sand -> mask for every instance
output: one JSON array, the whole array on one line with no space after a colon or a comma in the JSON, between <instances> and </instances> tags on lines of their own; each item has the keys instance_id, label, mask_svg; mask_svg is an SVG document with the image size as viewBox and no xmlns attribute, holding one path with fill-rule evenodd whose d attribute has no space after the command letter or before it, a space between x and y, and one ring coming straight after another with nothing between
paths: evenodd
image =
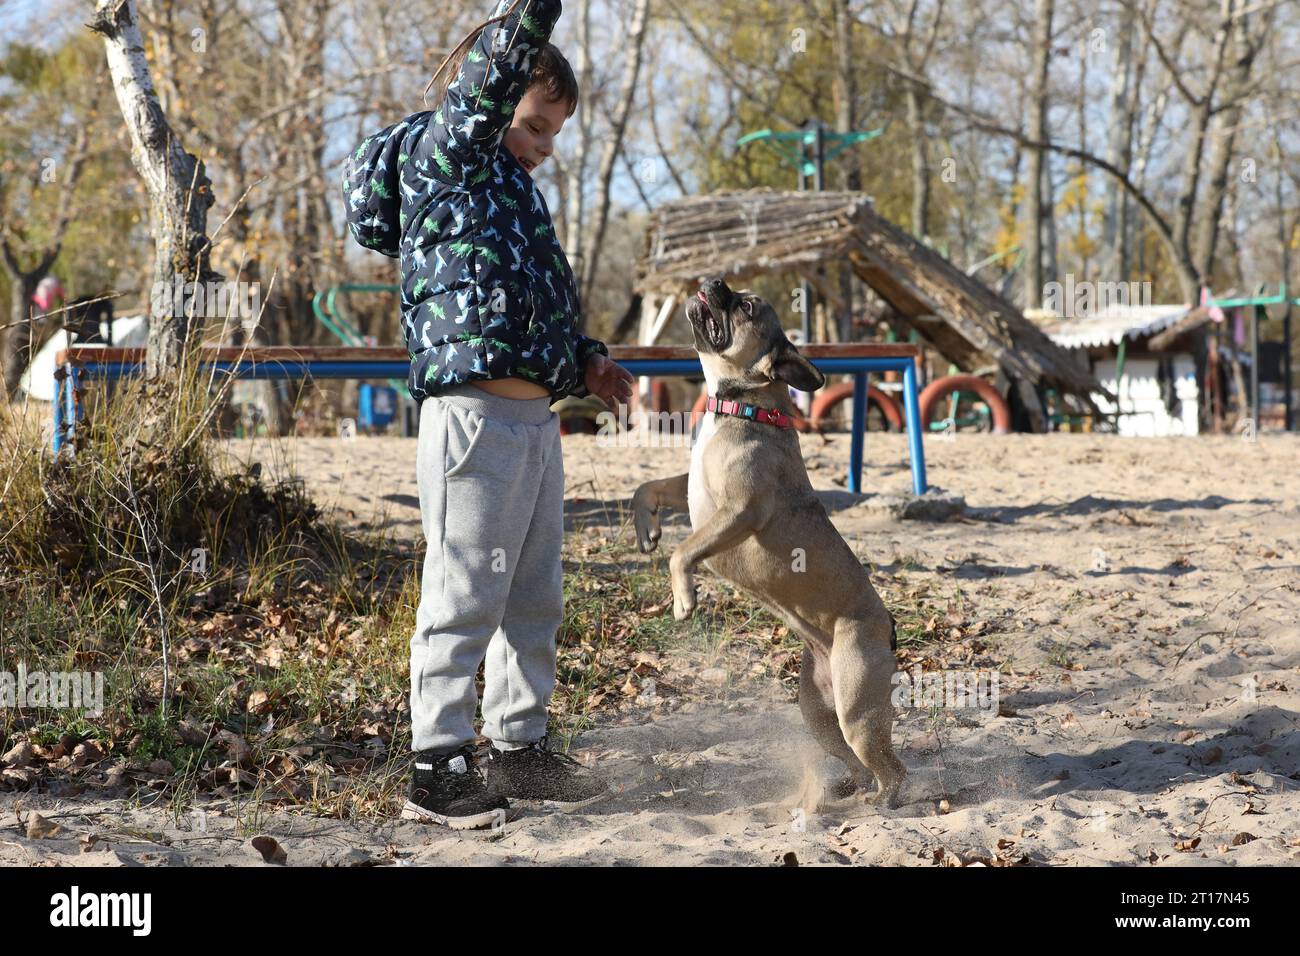
<instances>
[{"instance_id":1,"label":"sand","mask_svg":"<svg viewBox=\"0 0 1300 956\"><path fill-rule=\"evenodd\" d=\"M884 811L850 798L812 815L791 810L803 737L797 707L782 690L730 679L669 713L627 714L581 733L574 753L604 771L620 790L610 801L572 814L525 813L496 830L460 834L402 821L368 824L276 811L255 830L276 837L292 865L577 863L590 864L819 864L1280 865L1300 863L1300 442L1293 437L1130 439L1094 435L998 436L963 434L927 445L930 482L967 500L966 518L942 523L896 520L871 508L873 496L906 494L910 481L902 436L870 434L862 497L844 491L848 436L802 438L813 481L841 533L886 576L900 575L992 623L989 640L1001 662L999 711L904 711L895 725L894 744L909 770L901 807ZM241 808L216 802L180 821L137 801L0 793L0 863L67 862L96 865L266 865L237 822ZM292 464L311 492L359 525L419 538L413 440L358 438L290 441ZM617 533L620 513L638 482L685 471L688 448L603 448L593 436L565 437L568 524L573 533ZM63 829L46 839L26 839L14 809L35 809ZM265 442L231 442L232 455L286 467ZM670 551L688 530L679 520L666 526L663 546Z\"/></svg>"}]
</instances>

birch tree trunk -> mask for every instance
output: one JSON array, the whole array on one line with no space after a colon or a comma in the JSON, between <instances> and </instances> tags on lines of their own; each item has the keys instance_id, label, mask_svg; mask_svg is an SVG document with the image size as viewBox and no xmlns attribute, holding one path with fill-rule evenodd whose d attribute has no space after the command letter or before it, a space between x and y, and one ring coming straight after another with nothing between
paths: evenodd
<instances>
[{"instance_id":1,"label":"birch tree trunk","mask_svg":"<svg viewBox=\"0 0 1300 956\"><path fill-rule=\"evenodd\" d=\"M578 0L576 13L577 45L575 77L579 85L580 94L575 116L578 138L572 162L568 166L564 226L566 255L571 261L576 260L576 272L580 275L585 273L585 250L583 240L584 184L591 131L591 118L590 99L592 83L592 71L590 55L590 0Z\"/></svg>"},{"instance_id":2,"label":"birch tree trunk","mask_svg":"<svg viewBox=\"0 0 1300 956\"><path fill-rule=\"evenodd\" d=\"M147 63L135 0L96 0L96 13L88 27L104 38L107 61L114 90L130 136L132 161L149 193L151 224L155 247L152 293L150 297L146 376L152 379L173 373L192 332L193 318L173 306L174 283L219 281L222 277L209 269L209 240L206 233L207 212L214 200L204 164L184 149L163 112Z\"/></svg>"},{"instance_id":3,"label":"birch tree trunk","mask_svg":"<svg viewBox=\"0 0 1300 956\"><path fill-rule=\"evenodd\" d=\"M1047 155L1047 150L1040 145L1029 149L1025 230L1027 248L1024 299L1025 307L1036 307L1041 304L1044 284L1044 237L1043 223L1045 208L1043 185ZM1038 144L1047 142L1048 84L1048 62L1050 57L1054 0L1037 0L1034 38L1032 74L1034 86L1029 138Z\"/></svg>"},{"instance_id":4,"label":"birch tree trunk","mask_svg":"<svg viewBox=\"0 0 1300 956\"><path fill-rule=\"evenodd\" d=\"M838 132L849 133L857 127L857 85L855 81L854 32L856 21L851 12L849 0L833 0L835 78L835 127ZM852 271L841 266L838 270L840 300L843 306L836 318L836 341L848 342L853 340L853 319L856 313L856 290ZM845 189L858 192L862 186L861 163L861 150L851 148L843 156L841 166L844 171Z\"/></svg>"},{"instance_id":5,"label":"birch tree trunk","mask_svg":"<svg viewBox=\"0 0 1300 956\"><path fill-rule=\"evenodd\" d=\"M910 155L912 171L912 205L911 210L912 232L922 242L928 242L931 187L928 148L929 138L924 116L925 92L922 87L930 57L935 45L944 16L945 0L937 0L927 36L918 35L918 21L921 17L920 0L909 0L905 11L896 11L895 31L900 49L901 64L914 79L910 80L905 91L906 116L911 140Z\"/></svg>"},{"instance_id":6,"label":"birch tree trunk","mask_svg":"<svg viewBox=\"0 0 1300 956\"><path fill-rule=\"evenodd\" d=\"M1119 20L1110 94L1109 131L1106 159L1122 171L1128 174L1132 157L1134 105L1133 83L1134 75L1132 34L1135 28L1135 15L1130 7L1123 7ZM1108 178L1105 187L1102 248L1099 270L1103 281L1127 281L1130 269L1128 238L1129 206L1127 196L1117 183Z\"/></svg>"},{"instance_id":7,"label":"birch tree trunk","mask_svg":"<svg viewBox=\"0 0 1300 956\"><path fill-rule=\"evenodd\" d=\"M1177 248L1176 267L1185 301L1194 302L1199 300L1200 287L1206 278L1195 262L1191 239L1202 175L1202 163L1205 155L1209 128L1216 111L1215 99L1223 73L1227 50L1231 41L1234 0L1222 0L1222 18L1214 37L1212 62L1208 64L1209 74L1203 93L1198 95L1190 90L1184 81L1179 66L1169 61L1165 65L1172 81L1188 104L1190 116L1191 141L1184 155L1182 188L1177 203L1173 224L1173 235ZM1164 48L1155 43L1155 35L1150 22L1144 21L1148 38L1159 52Z\"/></svg>"},{"instance_id":8,"label":"birch tree trunk","mask_svg":"<svg viewBox=\"0 0 1300 956\"><path fill-rule=\"evenodd\" d=\"M1208 149L1207 162L1209 176L1208 189L1197 224L1195 242L1193 249L1194 260L1204 281L1211 282L1213 275L1215 254L1223 220L1225 197L1229 190L1230 169L1238 130L1258 48L1258 42L1249 29L1247 16L1238 15L1233 26L1234 41L1231 60L1232 66L1228 73L1223 100L1217 113Z\"/></svg>"},{"instance_id":9,"label":"birch tree trunk","mask_svg":"<svg viewBox=\"0 0 1300 956\"><path fill-rule=\"evenodd\" d=\"M911 132L912 202L911 216L913 233L919 241L926 242L928 234L928 215L930 200L929 160L927 153L927 138L924 127L920 91L915 84L909 84L906 93L906 105L908 126Z\"/></svg>"},{"instance_id":10,"label":"birch tree trunk","mask_svg":"<svg viewBox=\"0 0 1300 956\"><path fill-rule=\"evenodd\" d=\"M611 128L605 140L597 179L599 186L596 199L597 207L589 248L582 264L581 298L584 302L589 300L594 283L611 203L611 188L613 171L622 146L630 112L636 93L643 56L643 45L648 17L649 0L635 0L627 37L627 50L616 110L611 119Z\"/></svg>"}]
</instances>

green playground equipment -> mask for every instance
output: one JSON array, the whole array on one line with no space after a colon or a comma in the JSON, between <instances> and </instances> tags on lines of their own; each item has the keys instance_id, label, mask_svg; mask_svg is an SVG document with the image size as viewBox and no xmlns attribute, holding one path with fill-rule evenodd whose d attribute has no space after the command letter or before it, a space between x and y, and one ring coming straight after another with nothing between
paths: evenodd
<instances>
[{"instance_id":1,"label":"green playground equipment","mask_svg":"<svg viewBox=\"0 0 1300 956\"><path fill-rule=\"evenodd\" d=\"M313 297L312 308L317 320L345 345L359 347L366 345L362 332L344 315L341 302L336 301L340 292L346 295L358 292L379 292L400 293L400 287L396 285L357 283L346 283L319 290ZM390 378L387 383L409 397L406 380Z\"/></svg>"},{"instance_id":2,"label":"green playground equipment","mask_svg":"<svg viewBox=\"0 0 1300 956\"><path fill-rule=\"evenodd\" d=\"M765 129L746 134L737 140L737 147L760 141L766 142L799 172L801 191L804 187L805 180L810 177L814 179L814 190L821 191L825 161L832 159L850 146L875 138L883 134L885 127L864 131L854 131L843 133L827 130L822 123L818 122L800 131L777 132L770 129ZM788 144L798 144L798 150Z\"/></svg>"}]
</instances>

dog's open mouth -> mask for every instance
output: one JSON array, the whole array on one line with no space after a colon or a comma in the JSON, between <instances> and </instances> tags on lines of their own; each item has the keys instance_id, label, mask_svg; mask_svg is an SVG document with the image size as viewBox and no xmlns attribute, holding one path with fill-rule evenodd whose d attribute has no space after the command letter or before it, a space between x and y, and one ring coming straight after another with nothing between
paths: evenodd
<instances>
[{"instance_id":1,"label":"dog's open mouth","mask_svg":"<svg viewBox=\"0 0 1300 956\"><path fill-rule=\"evenodd\" d=\"M715 317L715 313L703 289L697 292L696 297L701 306L697 308L697 325L700 326L709 345L716 349L720 349L724 345L725 331L722 323Z\"/></svg>"}]
</instances>

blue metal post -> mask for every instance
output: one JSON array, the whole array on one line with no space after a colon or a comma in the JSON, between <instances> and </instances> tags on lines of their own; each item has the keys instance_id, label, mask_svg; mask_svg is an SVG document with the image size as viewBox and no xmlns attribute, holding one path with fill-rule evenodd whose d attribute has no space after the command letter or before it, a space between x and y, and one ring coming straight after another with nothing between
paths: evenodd
<instances>
[{"instance_id":1,"label":"blue metal post","mask_svg":"<svg viewBox=\"0 0 1300 956\"><path fill-rule=\"evenodd\" d=\"M861 493L861 476L865 426L867 385L865 372L854 373L854 388L852 402L852 421L850 443L850 460L848 480L848 490L852 493Z\"/></svg>"},{"instance_id":2,"label":"blue metal post","mask_svg":"<svg viewBox=\"0 0 1300 956\"><path fill-rule=\"evenodd\" d=\"M917 375L915 362L911 358L907 358L904 370L904 398L909 447L909 456L911 461L914 493L919 496L925 493L927 485L922 438L925 429L920 416L917 388Z\"/></svg>"},{"instance_id":3,"label":"blue metal post","mask_svg":"<svg viewBox=\"0 0 1300 956\"><path fill-rule=\"evenodd\" d=\"M58 374L60 369L56 367L54 375L54 400L52 404L53 420L53 427L52 448L55 455L59 453L63 440L62 432L63 426L63 382Z\"/></svg>"},{"instance_id":4,"label":"blue metal post","mask_svg":"<svg viewBox=\"0 0 1300 956\"><path fill-rule=\"evenodd\" d=\"M78 371L74 363L70 362L65 365L66 374L64 384L66 401L65 414L66 437L74 440L80 411L77 400Z\"/></svg>"}]
</instances>

